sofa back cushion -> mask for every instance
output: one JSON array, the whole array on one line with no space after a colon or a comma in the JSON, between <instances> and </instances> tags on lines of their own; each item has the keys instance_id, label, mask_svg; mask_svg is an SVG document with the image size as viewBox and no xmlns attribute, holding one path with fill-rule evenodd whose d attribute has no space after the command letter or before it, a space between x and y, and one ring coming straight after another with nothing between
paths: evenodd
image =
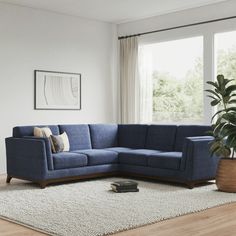
<instances>
[{"instance_id":1,"label":"sofa back cushion","mask_svg":"<svg viewBox=\"0 0 236 236\"><path fill-rule=\"evenodd\" d=\"M120 147L137 148L137 149L141 148L145 148L145 144L147 131L147 125L133 125L129 124L131 125L118 125L118 144Z\"/></svg>"},{"instance_id":2,"label":"sofa back cushion","mask_svg":"<svg viewBox=\"0 0 236 236\"><path fill-rule=\"evenodd\" d=\"M146 146L144 146L148 149L151 149L165 151L173 151L174 149L175 139L177 128L177 126L175 125L150 125L148 128L146 142Z\"/></svg>"},{"instance_id":3,"label":"sofa back cushion","mask_svg":"<svg viewBox=\"0 0 236 236\"><path fill-rule=\"evenodd\" d=\"M35 125L33 126L18 126L13 128L13 137L20 138L24 136L33 136L34 131L34 127L40 127L38 128L45 127L49 127L52 132L53 135L58 135L59 133L59 129L57 125Z\"/></svg>"},{"instance_id":4,"label":"sofa back cushion","mask_svg":"<svg viewBox=\"0 0 236 236\"><path fill-rule=\"evenodd\" d=\"M91 124L89 125L91 138L92 148L99 149L114 147L116 147L118 144L118 139L117 141L118 133L118 125L114 124Z\"/></svg>"},{"instance_id":5,"label":"sofa back cushion","mask_svg":"<svg viewBox=\"0 0 236 236\"><path fill-rule=\"evenodd\" d=\"M61 134L65 132L66 132L67 135L69 140L70 146L70 151L77 150L87 149L91 149L91 142L90 137L89 126L85 124L72 124L70 125L59 125L59 129Z\"/></svg>"},{"instance_id":6,"label":"sofa back cushion","mask_svg":"<svg viewBox=\"0 0 236 236\"><path fill-rule=\"evenodd\" d=\"M177 131L175 142L175 151L180 151L182 152L184 141L186 137L203 136L210 136L206 132L211 130L211 126L203 125L180 125L182 126L178 126Z\"/></svg>"}]
</instances>

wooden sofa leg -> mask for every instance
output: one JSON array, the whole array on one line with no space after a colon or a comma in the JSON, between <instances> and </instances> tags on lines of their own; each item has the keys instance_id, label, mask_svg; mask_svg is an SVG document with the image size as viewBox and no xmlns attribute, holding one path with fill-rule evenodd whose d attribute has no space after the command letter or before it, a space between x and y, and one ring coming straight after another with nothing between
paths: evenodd
<instances>
[{"instance_id":1,"label":"wooden sofa leg","mask_svg":"<svg viewBox=\"0 0 236 236\"><path fill-rule=\"evenodd\" d=\"M10 182L12 178L11 176L7 175L6 182L6 183L10 183Z\"/></svg>"},{"instance_id":2,"label":"wooden sofa leg","mask_svg":"<svg viewBox=\"0 0 236 236\"><path fill-rule=\"evenodd\" d=\"M45 189L47 185L47 182L45 181L41 181L43 182L39 182L39 184L41 188L41 189Z\"/></svg>"},{"instance_id":3,"label":"wooden sofa leg","mask_svg":"<svg viewBox=\"0 0 236 236\"><path fill-rule=\"evenodd\" d=\"M193 182L187 182L186 184L189 189L193 189L195 187L195 183Z\"/></svg>"}]
</instances>

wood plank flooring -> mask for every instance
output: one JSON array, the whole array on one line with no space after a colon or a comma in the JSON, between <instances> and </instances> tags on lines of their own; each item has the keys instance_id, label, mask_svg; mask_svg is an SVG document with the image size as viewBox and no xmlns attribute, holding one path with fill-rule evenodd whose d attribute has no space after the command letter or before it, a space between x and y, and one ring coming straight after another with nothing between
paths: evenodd
<instances>
[{"instance_id":1,"label":"wood plank flooring","mask_svg":"<svg viewBox=\"0 0 236 236\"><path fill-rule=\"evenodd\" d=\"M187 215L167 220L154 224L147 226L142 227L132 230L126 231L119 233L113 235L116 236L232 236L236 235L236 203L235 203L217 207L197 213ZM0 236L40 236L47 235L22 226L0 219ZM5 176L0 176L0 188L5 185ZM13 179L12 184L17 184L20 180Z\"/></svg>"}]
</instances>

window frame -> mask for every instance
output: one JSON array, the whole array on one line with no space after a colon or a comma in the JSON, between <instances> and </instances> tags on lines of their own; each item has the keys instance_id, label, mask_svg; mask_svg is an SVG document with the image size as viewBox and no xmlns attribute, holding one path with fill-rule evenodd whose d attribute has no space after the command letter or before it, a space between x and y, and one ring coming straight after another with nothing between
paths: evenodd
<instances>
[{"instance_id":1,"label":"window frame","mask_svg":"<svg viewBox=\"0 0 236 236\"><path fill-rule=\"evenodd\" d=\"M230 19L228 20L224 20L216 22L208 23L201 25L192 26L154 33L152 34L141 35L139 38L139 46L156 43L181 39L192 37L197 37L202 36L203 38L203 90L209 89L209 85L205 83L208 81L214 81L216 77L216 70L215 45L215 34L220 33L234 31L236 30L236 19ZM215 110L211 107L210 102L211 100L204 94L203 100L204 106L203 108L204 114L203 122L198 124L207 124L207 125L211 124L211 118ZM151 123L157 123L156 121Z\"/></svg>"}]
</instances>

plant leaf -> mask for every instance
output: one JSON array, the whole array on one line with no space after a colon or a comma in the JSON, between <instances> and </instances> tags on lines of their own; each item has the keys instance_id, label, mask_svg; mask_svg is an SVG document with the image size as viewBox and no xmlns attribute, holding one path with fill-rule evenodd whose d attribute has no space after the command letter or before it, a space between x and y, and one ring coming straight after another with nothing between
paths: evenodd
<instances>
[{"instance_id":1,"label":"plant leaf","mask_svg":"<svg viewBox=\"0 0 236 236\"><path fill-rule=\"evenodd\" d=\"M205 91L214 95L220 99L222 98L214 91L212 90L207 89L209 90L205 90Z\"/></svg>"},{"instance_id":2,"label":"plant leaf","mask_svg":"<svg viewBox=\"0 0 236 236\"><path fill-rule=\"evenodd\" d=\"M236 103L236 99L235 99L228 101L228 104L231 104Z\"/></svg>"},{"instance_id":3,"label":"plant leaf","mask_svg":"<svg viewBox=\"0 0 236 236\"><path fill-rule=\"evenodd\" d=\"M206 83L211 85L218 89L219 89L219 87L217 83L216 82L208 81Z\"/></svg>"},{"instance_id":4,"label":"plant leaf","mask_svg":"<svg viewBox=\"0 0 236 236\"><path fill-rule=\"evenodd\" d=\"M221 100L218 100L216 99L211 102L211 106L215 106L219 104Z\"/></svg>"},{"instance_id":5,"label":"plant leaf","mask_svg":"<svg viewBox=\"0 0 236 236\"><path fill-rule=\"evenodd\" d=\"M229 95L234 91L236 91L236 85L232 85L228 87L227 86L226 91L227 95Z\"/></svg>"}]
</instances>

